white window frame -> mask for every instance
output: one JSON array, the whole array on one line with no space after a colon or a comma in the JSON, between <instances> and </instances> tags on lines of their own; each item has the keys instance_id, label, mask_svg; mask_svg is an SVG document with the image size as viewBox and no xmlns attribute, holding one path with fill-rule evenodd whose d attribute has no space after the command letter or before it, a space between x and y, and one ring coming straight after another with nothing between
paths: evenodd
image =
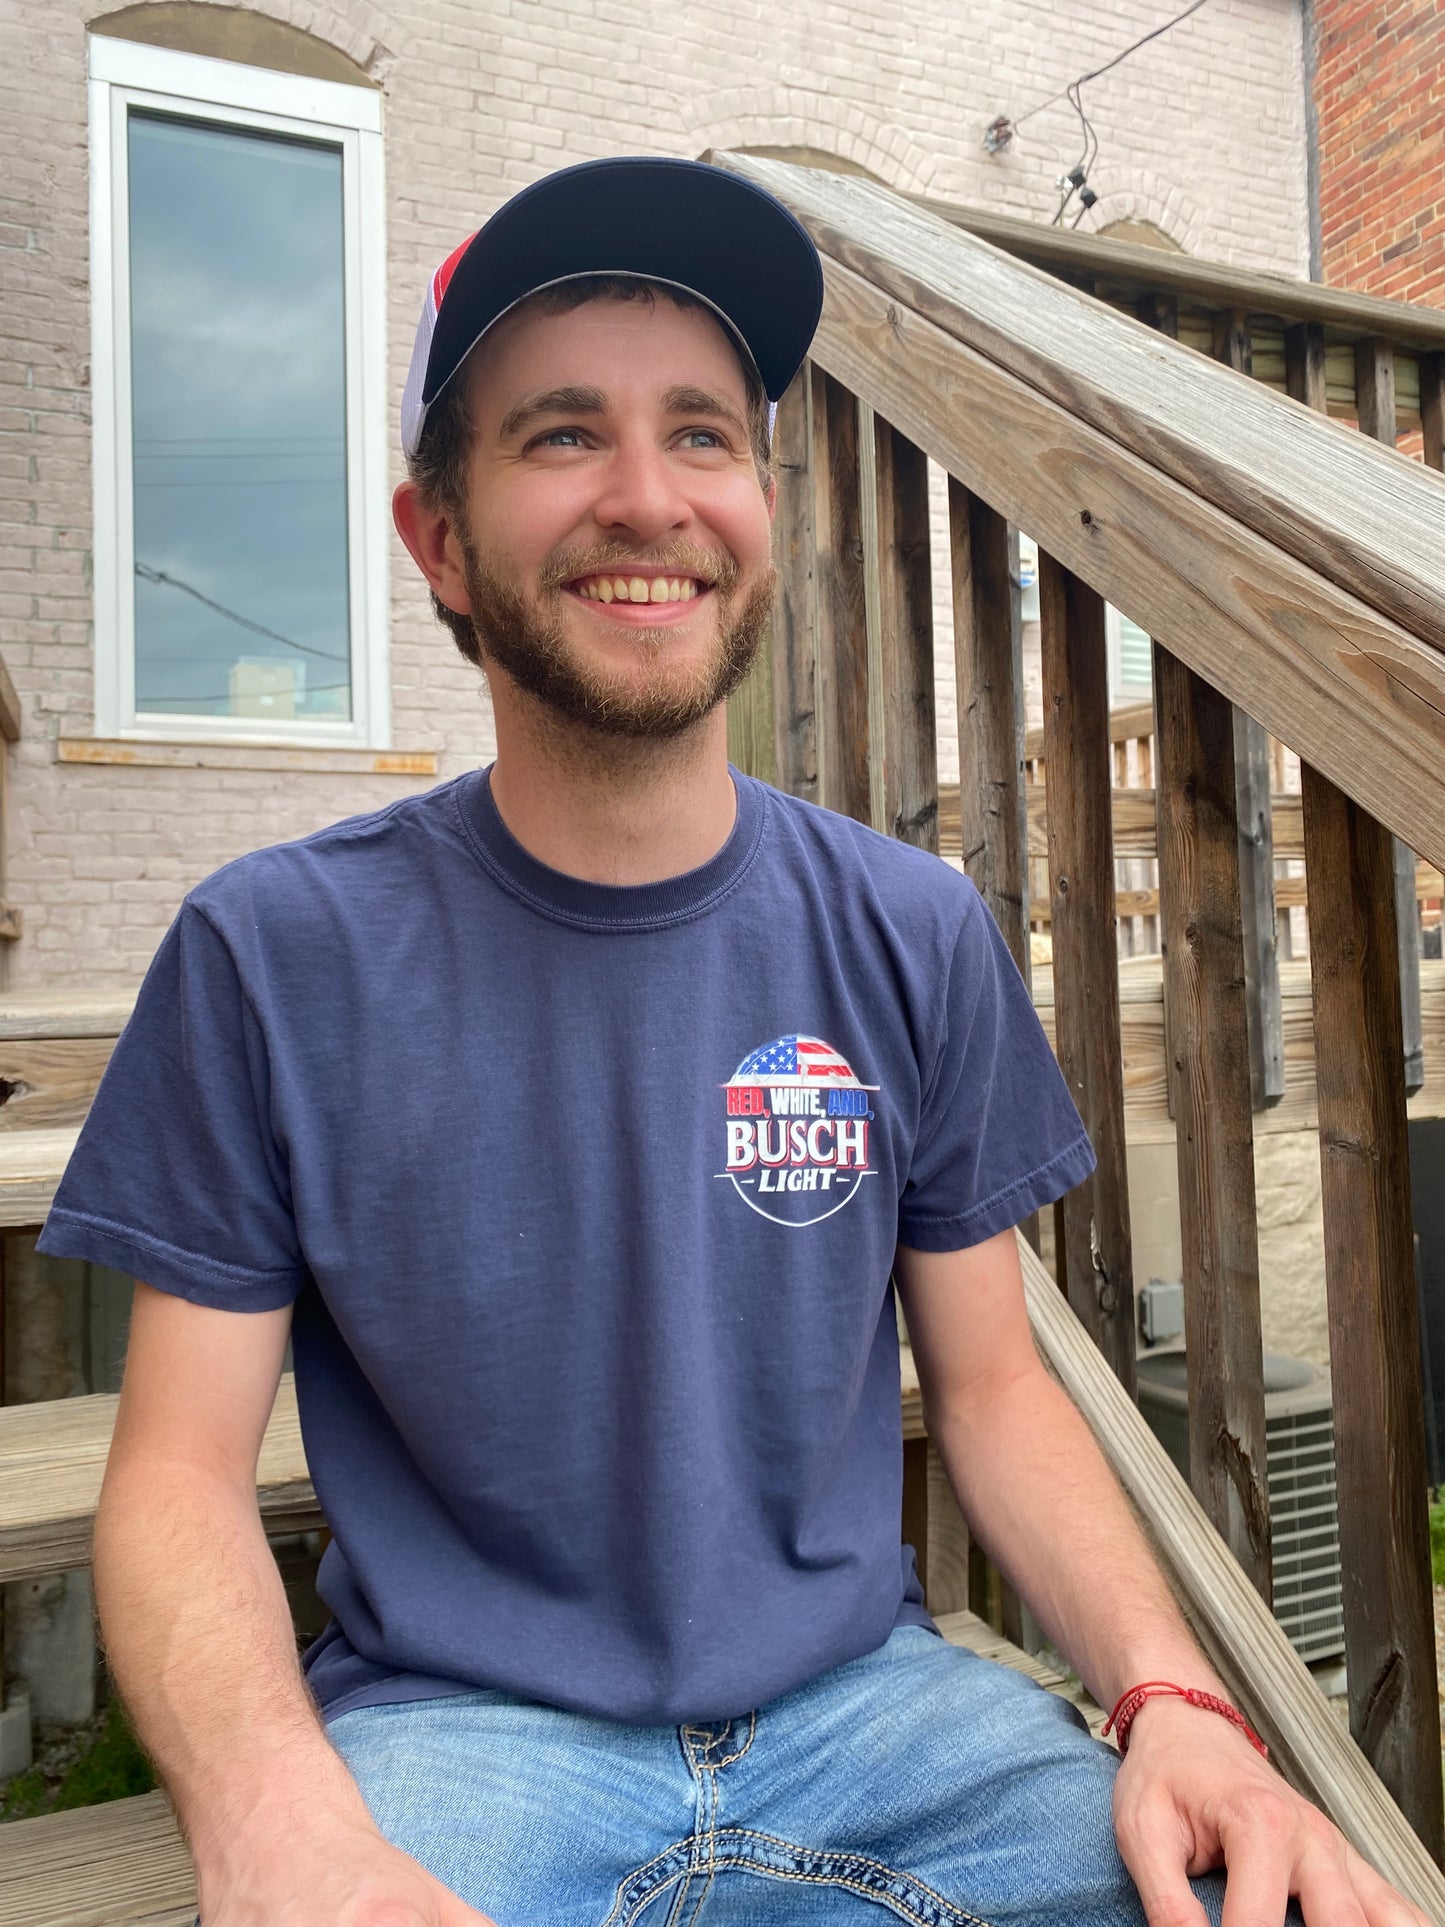
<instances>
[{"instance_id":1,"label":"white window frame","mask_svg":"<svg viewBox=\"0 0 1445 1927\"><path fill-rule=\"evenodd\" d=\"M97 35L89 38L96 735L125 739L389 748L391 727L388 646L390 518L388 481L384 199L380 92ZM138 713L135 706L134 539L126 116L134 105L216 122L329 140L342 149L351 721Z\"/></svg>"}]
</instances>

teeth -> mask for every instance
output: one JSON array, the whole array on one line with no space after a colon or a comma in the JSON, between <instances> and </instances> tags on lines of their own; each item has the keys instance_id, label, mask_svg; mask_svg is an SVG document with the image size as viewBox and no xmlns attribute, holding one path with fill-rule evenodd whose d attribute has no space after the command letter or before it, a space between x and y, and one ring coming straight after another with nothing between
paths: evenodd
<instances>
[{"instance_id":1,"label":"teeth","mask_svg":"<svg viewBox=\"0 0 1445 1927\"><path fill-rule=\"evenodd\" d=\"M576 592L586 599L610 603L614 601L658 604L696 599L702 587L695 578L655 578L650 581L640 576L631 578L598 576L584 579L576 584Z\"/></svg>"}]
</instances>

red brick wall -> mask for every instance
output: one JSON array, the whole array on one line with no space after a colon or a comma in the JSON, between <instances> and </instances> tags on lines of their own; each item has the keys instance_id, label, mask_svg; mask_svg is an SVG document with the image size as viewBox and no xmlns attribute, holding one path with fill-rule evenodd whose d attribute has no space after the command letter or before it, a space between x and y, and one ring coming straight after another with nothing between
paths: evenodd
<instances>
[{"instance_id":1,"label":"red brick wall","mask_svg":"<svg viewBox=\"0 0 1445 1927\"><path fill-rule=\"evenodd\" d=\"M1445 7L1440 0L1315 0L1316 54L1314 101L1318 119L1321 271L1324 282L1391 298L1445 305Z\"/></svg>"}]
</instances>

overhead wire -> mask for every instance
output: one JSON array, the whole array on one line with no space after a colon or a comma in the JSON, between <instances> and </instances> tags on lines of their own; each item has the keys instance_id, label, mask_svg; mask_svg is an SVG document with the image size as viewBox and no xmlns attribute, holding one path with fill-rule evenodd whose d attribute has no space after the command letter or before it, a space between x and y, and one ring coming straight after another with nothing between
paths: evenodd
<instances>
[{"instance_id":1,"label":"overhead wire","mask_svg":"<svg viewBox=\"0 0 1445 1927\"><path fill-rule=\"evenodd\" d=\"M134 564L135 574L145 581L174 588L190 596L230 621L250 631L304 653L332 661L348 661L347 653L326 650L294 640L247 617L206 595L193 585L182 579L138 560Z\"/></svg>"},{"instance_id":2,"label":"overhead wire","mask_svg":"<svg viewBox=\"0 0 1445 1927\"><path fill-rule=\"evenodd\" d=\"M1203 7L1208 0L1192 0L1192 3L1171 19L1145 34L1112 58L1101 67L1079 77L1021 115L1010 119L1013 131L1058 101L1069 97L1072 91L1104 75L1145 45L1167 33Z\"/></svg>"}]
</instances>

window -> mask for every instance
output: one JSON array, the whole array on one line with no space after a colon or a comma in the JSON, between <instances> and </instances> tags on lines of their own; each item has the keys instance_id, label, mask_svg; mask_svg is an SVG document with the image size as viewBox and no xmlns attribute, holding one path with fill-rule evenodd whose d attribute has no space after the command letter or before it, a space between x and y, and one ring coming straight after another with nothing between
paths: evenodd
<instances>
[{"instance_id":1,"label":"window","mask_svg":"<svg viewBox=\"0 0 1445 1927\"><path fill-rule=\"evenodd\" d=\"M115 39L90 39L95 422L96 734L388 747L386 374L379 94L371 90Z\"/></svg>"}]
</instances>

